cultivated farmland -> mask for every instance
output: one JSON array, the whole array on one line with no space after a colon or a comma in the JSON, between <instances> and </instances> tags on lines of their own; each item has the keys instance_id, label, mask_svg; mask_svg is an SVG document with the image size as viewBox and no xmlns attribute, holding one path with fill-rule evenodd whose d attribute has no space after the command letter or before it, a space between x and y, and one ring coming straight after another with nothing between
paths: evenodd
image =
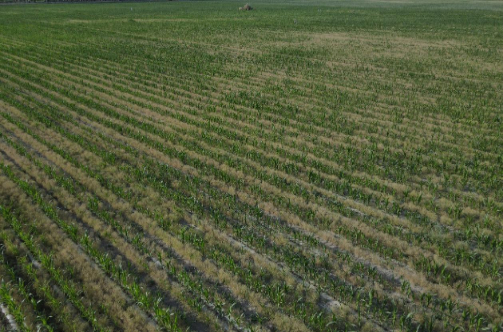
<instances>
[{"instance_id":1,"label":"cultivated farmland","mask_svg":"<svg viewBox=\"0 0 503 332\"><path fill-rule=\"evenodd\" d=\"M503 318L503 3L495 1L454 1L441 5L434 1L300 1L251 2L252 11L237 10L246 3L225 1L94 4L14 5L0 6L0 324L5 330L41 331L188 331L345 331L502 331Z\"/></svg>"}]
</instances>

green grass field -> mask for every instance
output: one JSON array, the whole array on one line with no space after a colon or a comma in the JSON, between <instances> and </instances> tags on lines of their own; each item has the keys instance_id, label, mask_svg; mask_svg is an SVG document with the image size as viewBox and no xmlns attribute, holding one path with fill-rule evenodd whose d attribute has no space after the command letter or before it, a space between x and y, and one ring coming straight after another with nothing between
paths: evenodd
<instances>
[{"instance_id":1,"label":"green grass field","mask_svg":"<svg viewBox=\"0 0 503 332\"><path fill-rule=\"evenodd\" d=\"M238 11L246 2L228 1L21 5L0 5L0 329L27 331L186 331L360 331L503 331L503 1L314 1L251 1L252 11Z\"/></svg>"}]
</instances>

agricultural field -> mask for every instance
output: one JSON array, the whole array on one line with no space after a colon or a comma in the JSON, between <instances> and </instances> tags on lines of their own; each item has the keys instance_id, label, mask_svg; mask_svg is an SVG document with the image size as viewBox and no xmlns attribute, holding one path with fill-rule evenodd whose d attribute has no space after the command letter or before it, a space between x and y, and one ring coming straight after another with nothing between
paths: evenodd
<instances>
[{"instance_id":1,"label":"agricultural field","mask_svg":"<svg viewBox=\"0 0 503 332\"><path fill-rule=\"evenodd\" d=\"M0 330L46 331L503 331L503 1L338 1L264 1L251 3L252 11L239 11L245 2L227 1L26 5L0 5Z\"/></svg>"}]
</instances>

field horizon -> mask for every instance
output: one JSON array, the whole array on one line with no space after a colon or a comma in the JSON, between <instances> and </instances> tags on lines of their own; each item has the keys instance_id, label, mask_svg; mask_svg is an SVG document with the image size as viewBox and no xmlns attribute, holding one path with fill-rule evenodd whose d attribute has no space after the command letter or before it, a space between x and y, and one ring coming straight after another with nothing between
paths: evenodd
<instances>
[{"instance_id":1,"label":"field horizon","mask_svg":"<svg viewBox=\"0 0 503 332\"><path fill-rule=\"evenodd\" d=\"M253 10L239 11L246 1L193 1L0 5L0 331L503 331L503 2L466 0L340 1L277 0L249 2Z\"/></svg>"}]
</instances>

